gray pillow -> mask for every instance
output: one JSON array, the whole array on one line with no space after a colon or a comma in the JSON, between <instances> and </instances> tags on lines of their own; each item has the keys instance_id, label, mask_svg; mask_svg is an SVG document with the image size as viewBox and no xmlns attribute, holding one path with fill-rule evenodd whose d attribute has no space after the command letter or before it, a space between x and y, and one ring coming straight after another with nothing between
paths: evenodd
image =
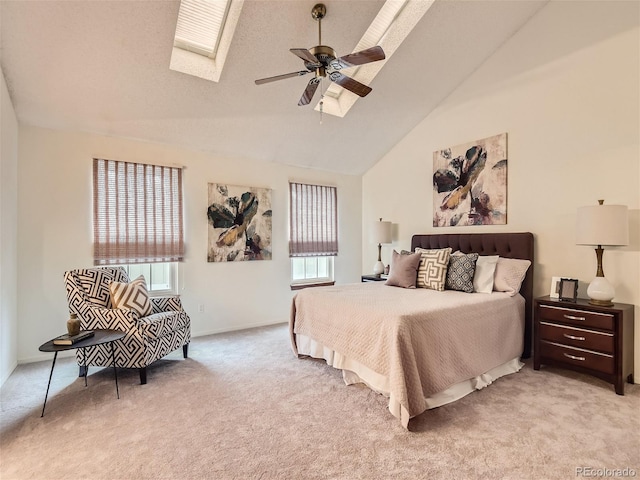
<instances>
[{"instance_id":1,"label":"gray pillow","mask_svg":"<svg viewBox=\"0 0 640 480\"><path fill-rule=\"evenodd\" d=\"M464 254L460 253L450 257L447 271L445 287L447 289L460 291L470 293L474 292L473 285L473 280L479 253Z\"/></svg>"},{"instance_id":2,"label":"gray pillow","mask_svg":"<svg viewBox=\"0 0 640 480\"><path fill-rule=\"evenodd\" d=\"M402 255L394 250L392 254L389 277L385 283L387 285L405 288L415 288L418 268L421 258L421 253L413 253Z\"/></svg>"}]
</instances>

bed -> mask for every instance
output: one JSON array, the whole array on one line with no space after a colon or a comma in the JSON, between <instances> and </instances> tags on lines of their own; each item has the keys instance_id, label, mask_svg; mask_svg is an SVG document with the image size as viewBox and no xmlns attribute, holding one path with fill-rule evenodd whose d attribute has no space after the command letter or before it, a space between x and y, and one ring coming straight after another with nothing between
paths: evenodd
<instances>
[{"instance_id":1,"label":"bed","mask_svg":"<svg viewBox=\"0 0 640 480\"><path fill-rule=\"evenodd\" d=\"M407 429L410 419L429 409L449 403L488 385L501 376L518 372L523 365L520 360L530 356L532 343L533 237L531 233L481 233L477 234L450 234L416 235L412 236L411 249L440 249L451 247L452 251L527 260L531 262L517 294L494 292L490 294L466 293L450 290L436 291L425 288L408 289L392 287L380 281L300 290L292 300L290 322L291 346L296 356L322 358L330 365L341 370L346 384L363 383L389 398L389 410Z\"/></svg>"}]
</instances>

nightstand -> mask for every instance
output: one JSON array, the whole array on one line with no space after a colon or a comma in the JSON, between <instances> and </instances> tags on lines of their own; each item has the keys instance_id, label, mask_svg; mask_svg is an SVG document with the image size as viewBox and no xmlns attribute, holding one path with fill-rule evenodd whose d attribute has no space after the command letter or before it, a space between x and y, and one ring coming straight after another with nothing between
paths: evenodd
<instances>
[{"instance_id":1,"label":"nightstand","mask_svg":"<svg viewBox=\"0 0 640 480\"><path fill-rule=\"evenodd\" d=\"M593 306L585 299L578 299L574 302L562 301L545 296L534 300L534 369L539 370L542 364L558 366L598 377L614 385L617 394L624 395L625 380L633 384L634 305L616 303L611 307Z\"/></svg>"},{"instance_id":2,"label":"nightstand","mask_svg":"<svg viewBox=\"0 0 640 480\"><path fill-rule=\"evenodd\" d=\"M388 277L387 276L377 275L362 275L361 278L361 282L371 282L386 281Z\"/></svg>"}]
</instances>

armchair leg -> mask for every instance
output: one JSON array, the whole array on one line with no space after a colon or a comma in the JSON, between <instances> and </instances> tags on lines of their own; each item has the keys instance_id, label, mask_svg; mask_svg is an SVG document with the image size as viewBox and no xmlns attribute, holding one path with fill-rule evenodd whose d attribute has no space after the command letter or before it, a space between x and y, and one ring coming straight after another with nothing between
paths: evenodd
<instances>
[{"instance_id":1,"label":"armchair leg","mask_svg":"<svg viewBox=\"0 0 640 480\"><path fill-rule=\"evenodd\" d=\"M88 369L88 367L82 365L80 366L79 367L79 377L85 377Z\"/></svg>"},{"instance_id":2,"label":"armchair leg","mask_svg":"<svg viewBox=\"0 0 640 480\"><path fill-rule=\"evenodd\" d=\"M147 371L146 367L141 367L143 368L139 368L140 384L143 385L147 383Z\"/></svg>"},{"instance_id":3,"label":"armchair leg","mask_svg":"<svg viewBox=\"0 0 640 480\"><path fill-rule=\"evenodd\" d=\"M187 343L188 344L183 345L183 356L185 359L188 358L188 350L189 344Z\"/></svg>"}]
</instances>

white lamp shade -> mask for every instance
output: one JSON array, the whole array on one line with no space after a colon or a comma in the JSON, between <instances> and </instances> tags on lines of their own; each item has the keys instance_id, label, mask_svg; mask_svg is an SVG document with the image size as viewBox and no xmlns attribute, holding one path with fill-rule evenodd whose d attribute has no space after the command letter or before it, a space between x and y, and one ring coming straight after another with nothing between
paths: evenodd
<instances>
[{"instance_id":1,"label":"white lamp shade","mask_svg":"<svg viewBox=\"0 0 640 480\"><path fill-rule=\"evenodd\" d=\"M595 205L589 206L579 207L577 211L576 228L576 244L581 245L596 245L615 246L628 245L629 241L629 223L627 206L619 205Z\"/></svg>"},{"instance_id":2,"label":"white lamp shade","mask_svg":"<svg viewBox=\"0 0 640 480\"><path fill-rule=\"evenodd\" d=\"M374 243L383 244L387 244L392 242L392 228L391 230L392 223L388 221L379 221L374 223L373 228L372 235L372 239Z\"/></svg>"}]
</instances>

